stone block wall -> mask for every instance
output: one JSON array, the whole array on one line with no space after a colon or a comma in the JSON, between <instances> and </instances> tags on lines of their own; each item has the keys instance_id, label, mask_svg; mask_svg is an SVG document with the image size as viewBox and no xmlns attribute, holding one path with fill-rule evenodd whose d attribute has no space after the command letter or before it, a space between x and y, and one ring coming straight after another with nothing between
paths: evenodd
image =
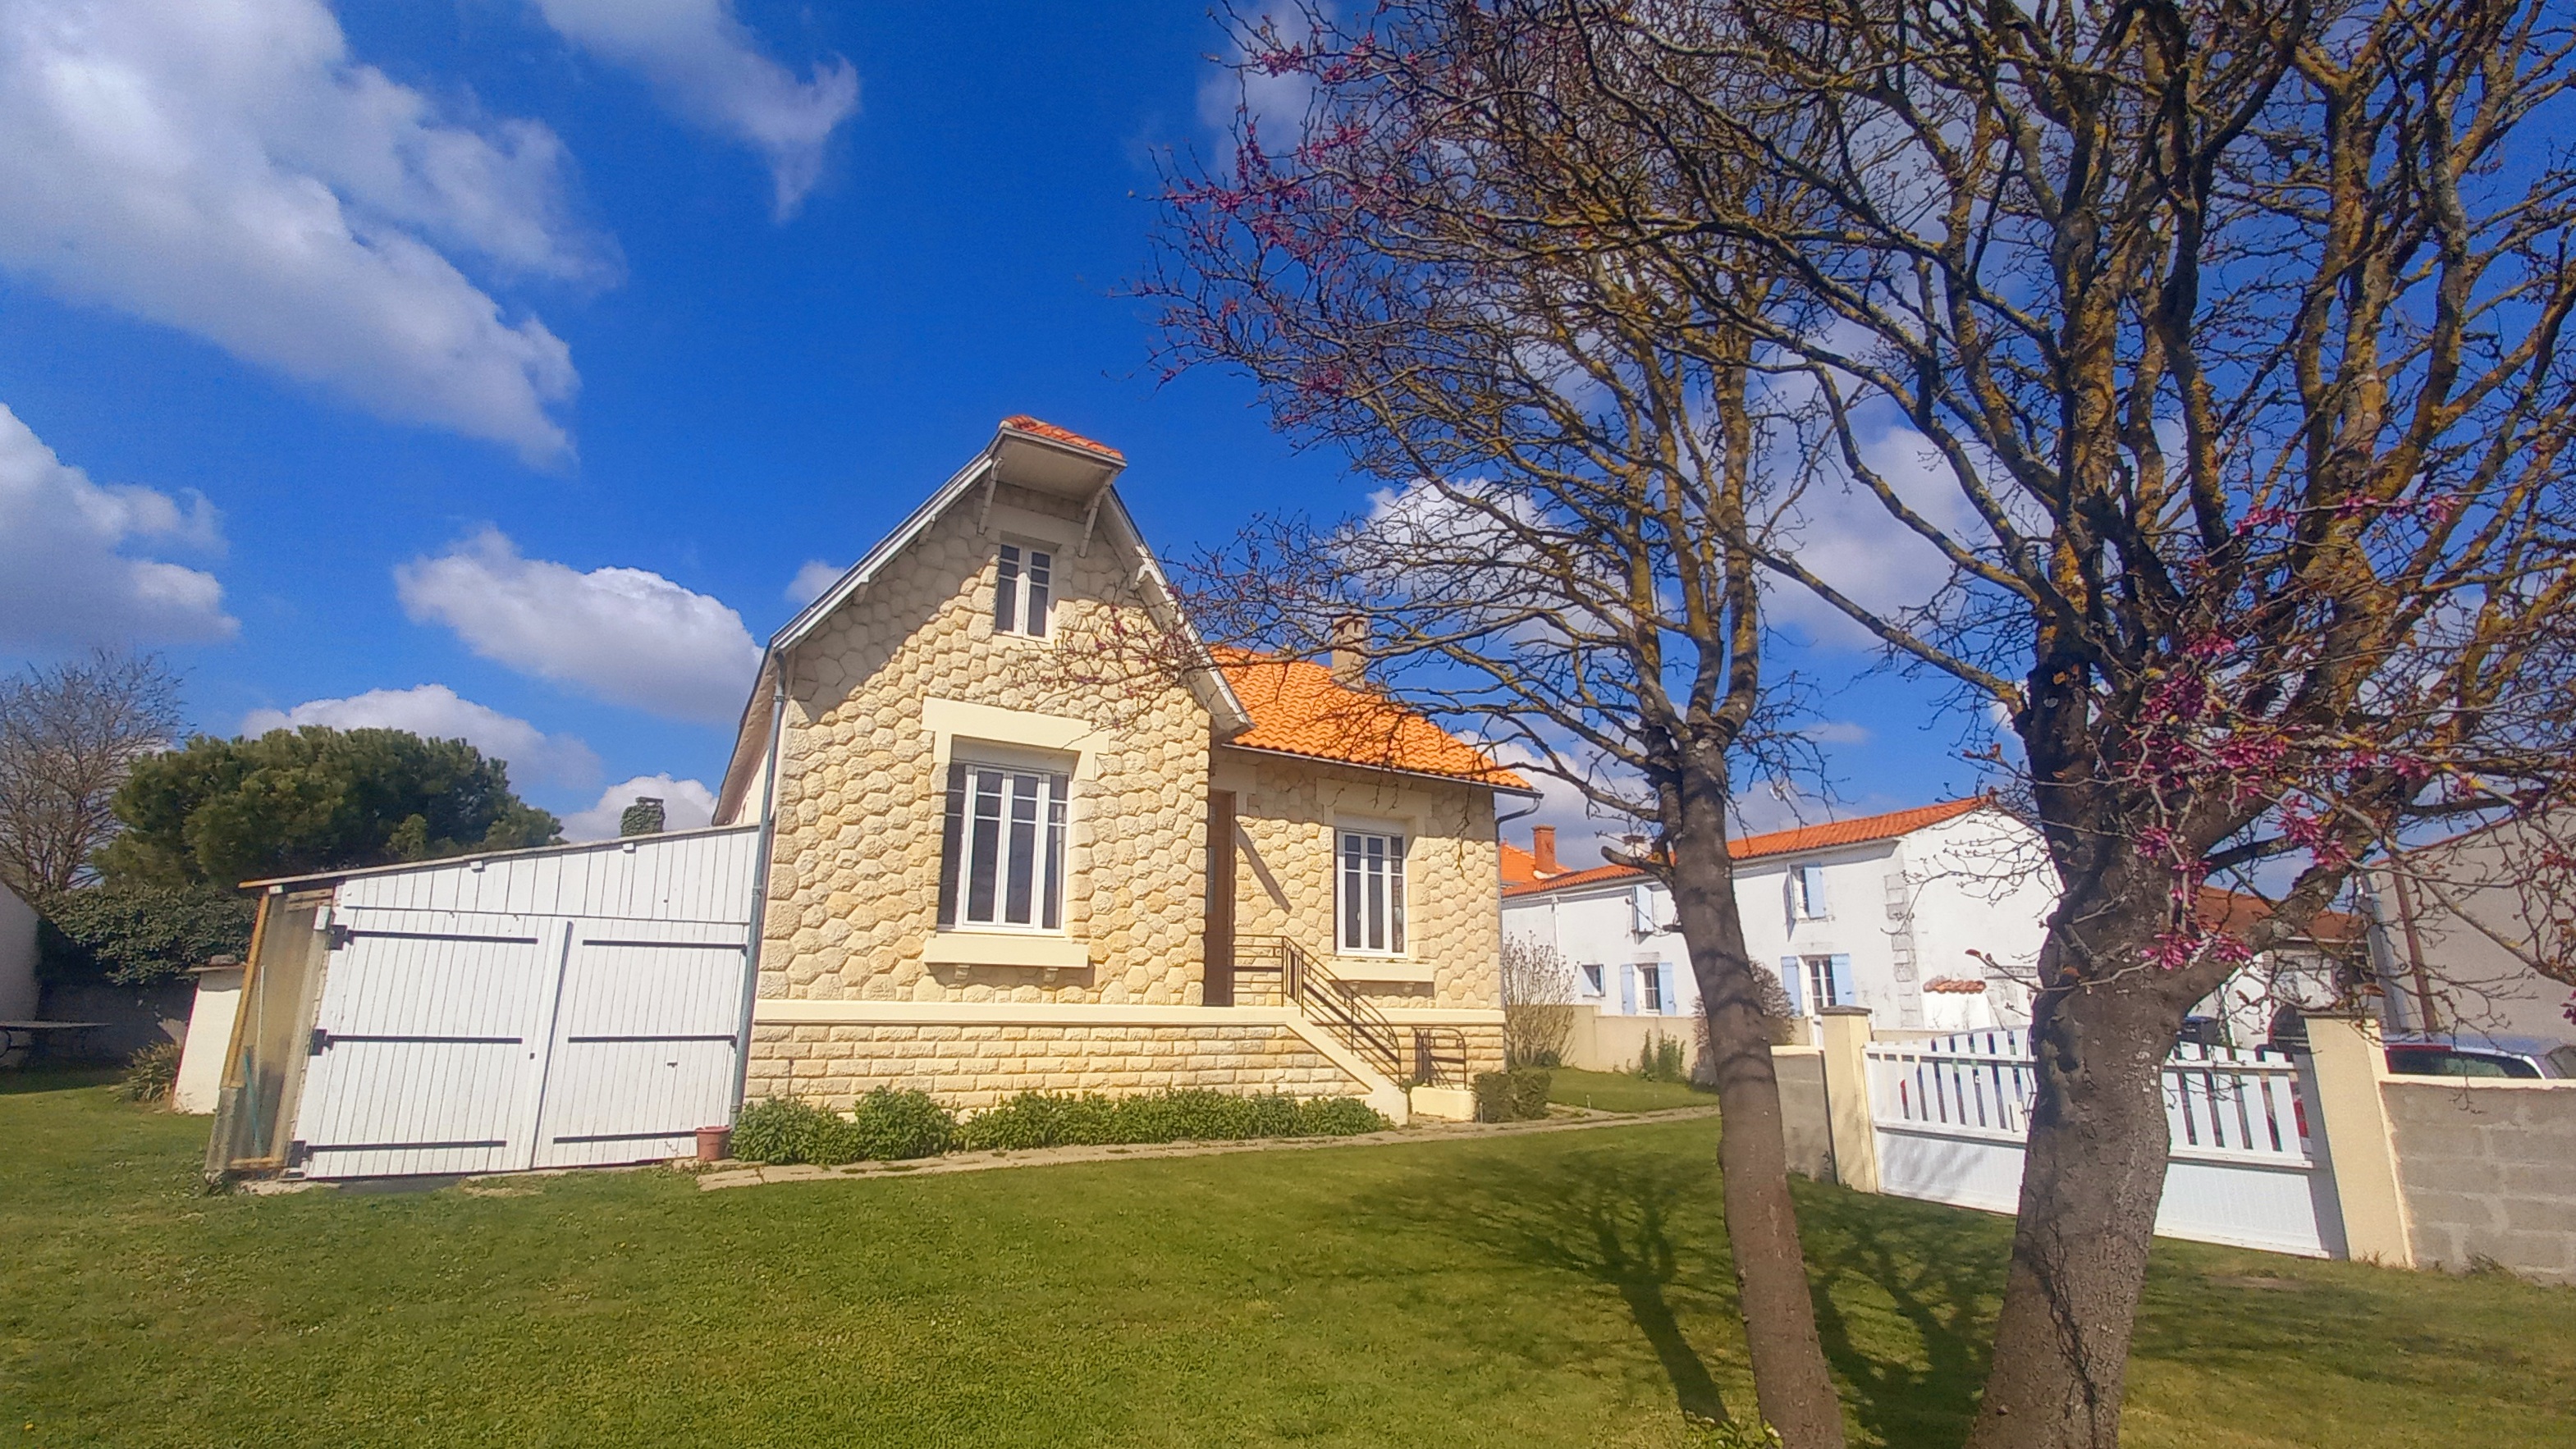
<instances>
[{"instance_id":1,"label":"stone block wall","mask_svg":"<svg viewBox=\"0 0 2576 1449\"><path fill-rule=\"evenodd\" d=\"M2487 1261L2538 1280L2576 1284L2576 1084L2387 1080L2380 1084L2397 1156L2398 1180L2408 1219L2408 1234L2419 1266L2465 1270Z\"/></svg>"},{"instance_id":2,"label":"stone block wall","mask_svg":"<svg viewBox=\"0 0 2576 1449\"><path fill-rule=\"evenodd\" d=\"M1237 929L1239 938L1283 935L1387 1007L1497 1008L1501 1004L1499 878L1492 793L1484 789L1364 770L1218 750L1212 787L1236 792L1240 843L1237 867ZM1430 983L1372 983L1363 979L1372 962L1334 956L1335 828L1341 822L1395 824L1407 830L1405 961L1432 967Z\"/></svg>"},{"instance_id":3,"label":"stone block wall","mask_svg":"<svg viewBox=\"0 0 2576 1449\"><path fill-rule=\"evenodd\" d=\"M1004 485L978 528L979 503L961 500L791 656L760 991L767 998L1193 1004L1199 998L1209 714L1187 690L1140 669L1121 676L1098 644L1115 613L1138 610L1120 550L1099 537L1079 556L1080 512L1074 503ZM1066 933L1089 946L1089 971L926 964L923 945L935 928L945 798L923 702L933 698L1085 720L1097 726L1097 775L1075 781L1068 812ZM991 628L996 548L1007 539L1054 546L1054 637L1043 641L996 635Z\"/></svg>"},{"instance_id":4,"label":"stone block wall","mask_svg":"<svg viewBox=\"0 0 2576 1449\"><path fill-rule=\"evenodd\" d=\"M765 1025L755 1027L746 1098L800 1096L840 1110L875 1087L924 1090L954 1109L988 1107L1025 1091L1122 1096L1166 1089L1202 1088L1232 1093L1284 1092L1299 1097L1365 1096L1369 1088L1313 1049L1285 1025L1255 1022L1238 1025Z\"/></svg>"}]
</instances>

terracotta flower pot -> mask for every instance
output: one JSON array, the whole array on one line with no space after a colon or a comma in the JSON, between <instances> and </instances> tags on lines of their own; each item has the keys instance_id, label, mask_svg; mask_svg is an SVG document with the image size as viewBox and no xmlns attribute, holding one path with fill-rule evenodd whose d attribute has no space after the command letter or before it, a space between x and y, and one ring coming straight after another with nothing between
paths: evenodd
<instances>
[{"instance_id":1,"label":"terracotta flower pot","mask_svg":"<svg viewBox=\"0 0 2576 1449\"><path fill-rule=\"evenodd\" d=\"M714 1163L727 1159L730 1154L730 1141L732 1130L729 1126L713 1126L698 1128L695 1133L697 1160L702 1163Z\"/></svg>"}]
</instances>

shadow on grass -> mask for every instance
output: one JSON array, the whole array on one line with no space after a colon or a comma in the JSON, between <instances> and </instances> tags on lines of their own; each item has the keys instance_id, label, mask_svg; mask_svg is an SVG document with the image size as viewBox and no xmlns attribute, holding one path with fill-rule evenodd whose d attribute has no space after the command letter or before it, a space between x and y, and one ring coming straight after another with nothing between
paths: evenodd
<instances>
[{"instance_id":1,"label":"shadow on grass","mask_svg":"<svg viewBox=\"0 0 2576 1449\"><path fill-rule=\"evenodd\" d=\"M1706 1318L1733 1319L1739 1302L1723 1225L1713 1148L1706 1153L1648 1155L1615 1147L1573 1150L1547 1159L1518 1161L1507 1180L1482 1163L1424 1175L1359 1207L1373 1216L1478 1244L1512 1264L1573 1273L1614 1290L1660 1366L1679 1410L1688 1418L1722 1425L1730 1420L1710 1358L1693 1346L1683 1321L1696 1306L1703 1343L1712 1336ZM2008 1224L1799 1182L1798 1207L1823 1346L1858 1425L1875 1442L1907 1446L1958 1444L1967 1434L1982 1377L2008 1242ZM1731 1343L1710 1346L1742 1383L1742 1349Z\"/></svg>"},{"instance_id":2,"label":"shadow on grass","mask_svg":"<svg viewBox=\"0 0 2576 1449\"><path fill-rule=\"evenodd\" d=\"M21 1067L0 1069L0 1095L26 1095L91 1088L114 1083L122 1078L126 1069L115 1064L62 1064L48 1063L29 1063Z\"/></svg>"}]
</instances>

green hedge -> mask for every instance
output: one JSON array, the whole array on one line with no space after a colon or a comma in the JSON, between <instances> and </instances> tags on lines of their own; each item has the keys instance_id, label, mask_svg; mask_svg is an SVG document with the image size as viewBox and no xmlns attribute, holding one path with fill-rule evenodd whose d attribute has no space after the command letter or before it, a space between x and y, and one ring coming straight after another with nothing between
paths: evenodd
<instances>
[{"instance_id":1,"label":"green hedge","mask_svg":"<svg viewBox=\"0 0 2576 1449\"><path fill-rule=\"evenodd\" d=\"M1175 1090L1120 1098L1091 1095L1076 1097L1029 1092L968 1118L962 1125L959 1146L979 1150L1017 1150L1064 1145L1130 1144L1279 1137L1345 1136L1387 1129L1392 1124L1361 1100L1345 1098L1299 1100L1283 1094L1237 1096L1206 1090Z\"/></svg>"},{"instance_id":2,"label":"green hedge","mask_svg":"<svg viewBox=\"0 0 2576 1449\"><path fill-rule=\"evenodd\" d=\"M746 1105L736 1122L732 1151L738 1159L776 1164L841 1164L865 1160L903 1160L936 1155L949 1149L958 1131L955 1116L923 1092L879 1088L859 1100L848 1118L797 1098L774 1098Z\"/></svg>"},{"instance_id":3,"label":"green hedge","mask_svg":"<svg viewBox=\"0 0 2576 1449\"><path fill-rule=\"evenodd\" d=\"M218 955L245 956L251 938L255 901L235 891L211 886L155 886L126 884L86 886L46 896L41 905L39 974L47 981L69 985L103 982L119 986L143 986L186 978L191 970Z\"/></svg>"},{"instance_id":4,"label":"green hedge","mask_svg":"<svg viewBox=\"0 0 2576 1449\"><path fill-rule=\"evenodd\" d=\"M1125 1098L1053 1096L1032 1091L960 1122L923 1092L880 1089L861 1099L847 1118L801 1099L777 1098L748 1104L739 1115L733 1139L733 1156L750 1162L826 1164L922 1157L953 1149L1016 1150L1065 1145L1130 1144L1279 1137L1347 1136L1387 1129L1389 1121L1357 1098L1299 1100L1285 1095L1236 1096L1203 1090L1169 1091Z\"/></svg>"},{"instance_id":5,"label":"green hedge","mask_svg":"<svg viewBox=\"0 0 2576 1449\"><path fill-rule=\"evenodd\" d=\"M1547 1116L1552 1077L1546 1069L1524 1066L1501 1073L1480 1073L1473 1078L1477 1121L1502 1122L1542 1119Z\"/></svg>"}]
</instances>

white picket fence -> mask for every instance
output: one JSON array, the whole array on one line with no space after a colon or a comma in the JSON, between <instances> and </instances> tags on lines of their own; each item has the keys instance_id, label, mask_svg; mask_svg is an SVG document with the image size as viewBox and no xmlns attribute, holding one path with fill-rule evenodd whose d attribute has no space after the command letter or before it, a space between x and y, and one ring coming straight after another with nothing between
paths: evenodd
<instances>
[{"instance_id":1,"label":"white picket fence","mask_svg":"<svg viewBox=\"0 0 2576 1449\"><path fill-rule=\"evenodd\" d=\"M2306 1132L2299 1064L2271 1050L2245 1051L2185 1044L2163 1066L2164 1093L2173 1143L2156 1228L2159 1235L2321 1257L2343 1255L2330 1169ZM1916 1042L1872 1041L1865 1049L1882 1192L2007 1213L2017 1208L2028 1118L2036 1087L2029 1043L2019 1030L1987 1030Z\"/></svg>"}]
</instances>

